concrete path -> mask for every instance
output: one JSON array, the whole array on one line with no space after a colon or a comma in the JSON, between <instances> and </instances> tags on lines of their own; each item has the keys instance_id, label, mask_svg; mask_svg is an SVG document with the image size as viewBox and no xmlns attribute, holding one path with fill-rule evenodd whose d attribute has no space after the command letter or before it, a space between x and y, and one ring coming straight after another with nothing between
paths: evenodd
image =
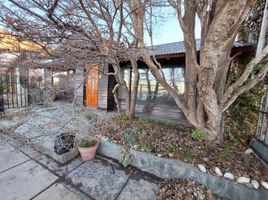
<instances>
[{"instance_id":1,"label":"concrete path","mask_svg":"<svg viewBox=\"0 0 268 200\"><path fill-rule=\"evenodd\" d=\"M90 131L94 133L94 125L97 120L101 120L106 117L103 112L93 113L86 108L77 108L73 111L72 104L68 103L56 103L51 105L45 106L37 106L27 110L28 114L23 116L23 112L10 114L11 117L7 117L1 120L0 121L0 133L2 132L8 134L18 137L21 140L27 141L29 145L30 144L37 150L47 155L62 164L71 160L78 155L78 151L76 149L72 149L68 152L64 154L60 155L56 154L54 150L55 141L59 135L64 134L75 134L76 141L77 139L87 136ZM76 114L73 116L73 112Z\"/></svg>"},{"instance_id":2,"label":"concrete path","mask_svg":"<svg viewBox=\"0 0 268 200\"><path fill-rule=\"evenodd\" d=\"M9 139L7 142L0 138L0 200L26 200L30 199L37 200L87 200L91 199L104 200L151 200L155 199L159 188L159 180L132 168L124 168L112 160L101 157L97 157L92 161L83 162L79 157L64 165L59 164L50 158L34 150L27 146L17 144L16 140Z\"/></svg>"}]
</instances>

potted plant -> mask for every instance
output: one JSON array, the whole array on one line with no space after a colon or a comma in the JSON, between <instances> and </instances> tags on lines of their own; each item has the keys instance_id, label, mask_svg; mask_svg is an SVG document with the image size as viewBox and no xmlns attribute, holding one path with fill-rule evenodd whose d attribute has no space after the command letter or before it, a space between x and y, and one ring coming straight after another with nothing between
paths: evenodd
<instances>
[{"instance_id":1,"label":"potted plant","mask_svg":"<svg viewBox=\"0 0 268 200\"><path fill-rule=\"evenodd\" d=\"M95 157L96 151L98 147L99 143L99 140L94 138L86 138L82 139L78 145L78 149L81 155L83 161L84 160L91 160Z\"/></svg>"}]
</instances>

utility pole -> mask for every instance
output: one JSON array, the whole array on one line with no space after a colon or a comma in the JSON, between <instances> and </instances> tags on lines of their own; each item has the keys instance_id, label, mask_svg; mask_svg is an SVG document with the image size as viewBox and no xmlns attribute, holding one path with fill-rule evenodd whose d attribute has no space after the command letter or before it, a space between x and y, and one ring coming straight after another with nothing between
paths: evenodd
<instances>
[{"instance_id":1,"label":"utility pole","mask_svg":"<svg viewBox=\"0 0 268 200\"><path fill-rule=\"evenodd\" d=\"M258 42L256 53L256 57L261 53L265 45L266 41L266 32L268 24L268 0L266 0L262 22L261 29Z\"/></svg>"},{"instance_id":2,"label":"utility pole","mask_svg":"<svg viewBox=\"0 0 268 200\"><path fill-rule=\"evenodd\" d=\"M266 91L264 96L262 96L261 101L258 117L257 127L256 134L257 137L260 137L262 133L266 130L267 126L266 122L267 118L266 112L268 111L267 109L268 103L268 87L266 84L265 87ZM261 27L261 29L258 42L256 53L256 57L261 53L266 43L266 32L268 24L268 0L266 0ZM266 76L267 78L267 75Z\"/></svg>"}]
</instances>

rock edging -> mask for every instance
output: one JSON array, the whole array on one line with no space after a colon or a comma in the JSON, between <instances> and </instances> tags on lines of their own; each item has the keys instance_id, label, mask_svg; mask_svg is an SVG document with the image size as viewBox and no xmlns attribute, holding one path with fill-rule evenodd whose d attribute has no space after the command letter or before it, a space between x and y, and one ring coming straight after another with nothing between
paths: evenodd
<instances>
[{"instance_id":1,"label":"rock edging","mask_svg":"<svg viewBox=\"0 0 268 200\"><path fill-rule=\"evenodd\" d=\"M167 179L173 179L177 178L182 179L189 179L197 182L203 185L212 189L216 195L230 199L237 200L241 199L246 200L259 200L264 199L268 196L268 192L262 189L258 191L247 187L243 185L227 179L209 174L201 171L196 167L190 164L177 160L158 157L151 154L150 153L140 152L133 149L128 149L127 151L130 155L129 165L136 167L141 170L152 174L160 178ZM100 145L98 149L98 153L111 158L121 161L121 159L125 157L126 150L122 146L105 140L101 140Z\"/></svg>"}]
</instances>

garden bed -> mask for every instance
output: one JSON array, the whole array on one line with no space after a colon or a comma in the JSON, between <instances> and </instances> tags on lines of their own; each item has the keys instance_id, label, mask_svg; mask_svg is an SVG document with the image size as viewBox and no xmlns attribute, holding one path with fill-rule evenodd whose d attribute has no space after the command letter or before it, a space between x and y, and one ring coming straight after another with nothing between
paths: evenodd
<instances>
[{"instance_id":1,"label":"garden bed","mask_svg":"<svg viewBox=\"0 0 268 200\"><path fill-rule=\"evenodd\" d=\"M132 121L127 120L123 117L116 117L100 124L98 128L98 133L109 138L109 140L120 145L140 151L149 152L159 157L170 158L175 159L196 165L203 164L210 173L211 174L216 175L214 170L217 166L223 173L228 172L232 173L236 177L240 177L242 176L259 181L268 181L268 171L254 153L249 154L245 154L245 152L249 147L249 145L246 146L238 140L232 139L226 139L223 144L217 144L204 142L201 134L189 127L186 127L169 122L160 122L142 118L138 118Z\"/></svg>"}]
</instances>

